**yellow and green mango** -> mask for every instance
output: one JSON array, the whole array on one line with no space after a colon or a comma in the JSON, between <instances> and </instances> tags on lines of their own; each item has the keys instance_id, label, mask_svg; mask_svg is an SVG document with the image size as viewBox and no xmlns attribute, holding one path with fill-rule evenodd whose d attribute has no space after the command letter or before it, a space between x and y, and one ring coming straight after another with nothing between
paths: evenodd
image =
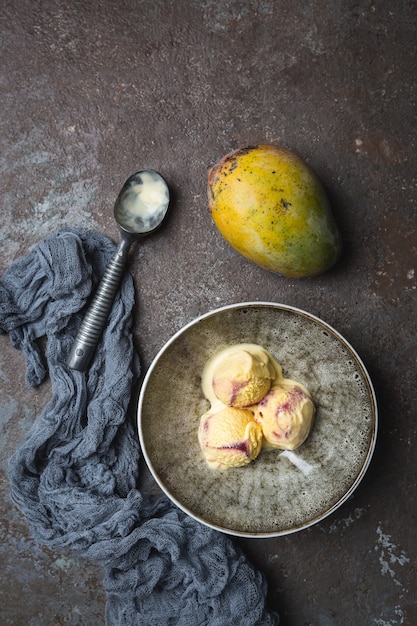
<instances>
[{"instance_id":1,"label":"yellow and green mango","mask_svg":"<svg viewBox=\"0 0 417 626\"><path fill-rule=\"evenodd\" d=\"M309 166L298 156L286 148L266 144L240 148L223 157L220 161L210 168L208 174L208 202L213 221L227 242L241 254L259 266L287 277L301 278L319 275L332 267L339 258L342 248L342 240L332 213L328 197L319 179Z\"/></svg>"}]
</instances>

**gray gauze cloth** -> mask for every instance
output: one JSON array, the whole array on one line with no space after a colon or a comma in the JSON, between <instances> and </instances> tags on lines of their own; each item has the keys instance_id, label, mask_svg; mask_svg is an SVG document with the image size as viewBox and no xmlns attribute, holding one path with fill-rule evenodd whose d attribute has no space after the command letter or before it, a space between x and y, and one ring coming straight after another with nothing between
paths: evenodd
<instances>
[{"instance_id":1,"label":"gray gauze cloth","mask_svg":"<svg viewBox=\"0 0 417 626\"><path fill-rule=\"evenodd\" d=\"M42 240L26 256L12 263L0 282L0 330L9 334L12 344L26 355L26 382L31 388L39 385L49 371L52 389L51 399L32 427L26 440L9 461L9 474L12 499L28 518L35 540L54 549L68 550L103 566L106 595L106 623L111 626L134 625L229 626L238 620L241 625L272 625L278 623L278 617L266 609L266 584L263 575L251 566L230 538L193 520L163 496L152 496L138 490L139 444L135 428L126 417L132 386L140 372L131 332L134 289L132 278L128 273L124 276L106 327L89 371L85 373L71 370L65 362L82 317L82 311L115 249L114 244L103 235L80 229L63 229ZM38 347L37 338L47 337L45 359Z\"/></svg>"}]
</instances>

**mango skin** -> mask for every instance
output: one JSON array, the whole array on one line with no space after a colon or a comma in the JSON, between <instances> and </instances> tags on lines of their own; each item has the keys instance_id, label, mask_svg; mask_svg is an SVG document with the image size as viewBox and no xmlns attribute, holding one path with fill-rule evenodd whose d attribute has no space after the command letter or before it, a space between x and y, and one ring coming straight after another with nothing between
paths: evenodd
<instances>
[{"instance_id":1,"label":"mango skin","mask_svg":"<svg viewBox=\"0 0 417 626\"><path fill-rule=\"evenodd\" d=\"M342 248L342 240L333 216L326 192L316 175L302 159L287 149L275 145L266 144L240 148L226 155L208 171L208 202L213 221L224 238L234 249L254 263L266 269L290 278L304 278L318 275L330 269L339 258Z\"/></svg>"}]
</instances>

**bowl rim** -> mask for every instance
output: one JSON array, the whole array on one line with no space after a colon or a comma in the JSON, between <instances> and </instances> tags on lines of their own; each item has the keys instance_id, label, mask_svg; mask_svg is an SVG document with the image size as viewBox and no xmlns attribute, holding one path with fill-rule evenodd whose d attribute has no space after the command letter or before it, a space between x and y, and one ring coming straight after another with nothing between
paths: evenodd
<instances>
[{"instance_id":1,"label":"bowl rim","mask_svg":"<svg viewBox=\"0 0 417 626\"><path fill-rule=\"evenodd\" d=\"M190 517L207 526L223 533L238 537L249 538L270 538L292 534L308 528L324 520L344 504L357 488L367 472L375 450L379 423L378 406L375 390L369 373L363 361L355 349L345 337L331 325L315 315L305 310L294 306L276 302L260 300L262 301L245 301L224 305L215 309L211 309L188 322L171 336L159 350L153 359L146 373L141 386L137 407L137 426L142 455L153 478L164 494L180 509ZM247 308L259 307L279 309L298 314L307 318L320 325L330 332L350 351L360 367L366 383L372 406L372 415L373 419L372 432L364 461L357 475L348 490L324 512L298 526L288 529L271 531L253 532L230 529L211 522L193 512L173 495L158 474L147 452L141 418L144 399L148 383L162 355L190 328L210 317L229 310Z\"/></svg>"}]
</instances>

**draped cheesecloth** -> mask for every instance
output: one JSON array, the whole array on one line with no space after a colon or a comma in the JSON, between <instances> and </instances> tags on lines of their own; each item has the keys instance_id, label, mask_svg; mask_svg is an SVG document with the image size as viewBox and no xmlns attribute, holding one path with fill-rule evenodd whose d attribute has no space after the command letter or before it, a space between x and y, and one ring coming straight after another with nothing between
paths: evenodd
<instances>
[{"instance_id":1,"label":"draped cheesecloth","mask_svg":"<svg viewBox=\"0 0 417 626\"><path fill-rule=\"evenodd\" d=\"M12 499L25 515L37 541L55 549L68 550L103 566L106 595L106 623L110 626L230 626L238 620L241 626L278 624L278 617L265 609L266 585L263 575L254 569L228 537L193 520L164 498L142 494L138 488L139 443L134 427L126 417L132 386L139 373L138 359L133 346L131 327L134 290L132 277L126 272L114 303L109 320L89 371L85 373L68 369L66 359L81 319L81 312L115 248L110 240L96 233L79 229L63 229L41 241L26 257L16 260L5 273L0 283L0 330L9 334L12 344L26 355L26 383L31 387L38 386L49 372L53 396L33 425L26 440L9 461L9 474ZM37 338L47 337L46 365L37 344Z\"/></svg>"}]
</instances>

